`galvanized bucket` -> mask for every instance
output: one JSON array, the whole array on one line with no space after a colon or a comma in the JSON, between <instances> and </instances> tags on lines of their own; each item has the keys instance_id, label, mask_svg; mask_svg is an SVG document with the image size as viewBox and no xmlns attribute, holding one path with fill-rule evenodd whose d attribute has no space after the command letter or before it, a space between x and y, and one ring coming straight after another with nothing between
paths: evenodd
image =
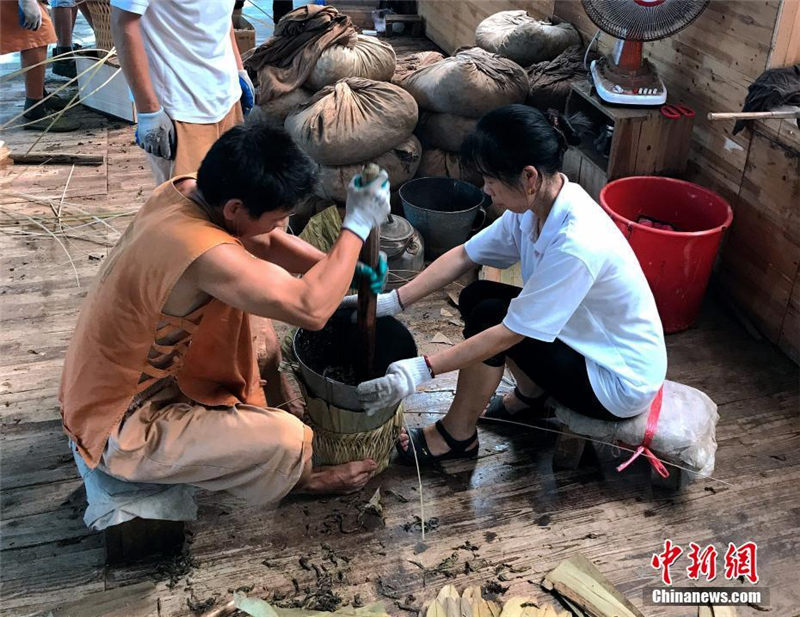
<instances>
[{"instance_id":1,"label":"galvanized bucket","mask_svg":"<svg viewBox=\"0 0 800 617\"><path fill-rule=\"evenodd\" d=\"M364 416L362 430L371 430L393 415L397 406L380 411L370 419L365 416L357 394L357 384L343 382L340 375L331 374L331 367L354 367L358 365L357 355L360 351L354 309L339 309L321 331L296 330L293 343L294 352L300 367L301 376L311 395L344 410L360 413ZM375 376L382 376L392 362L417 355L417 349L412 335L404 325L393 317L382 317L376 320Z\"/></svg>"},{"instance_id":2,"label":"galvanized bucket","mask_svg":"<svg viewBox=\"0 0 800 617\"><path fill-rule=\"evenodd\" d=\"M403 184L399 190L405 216L408 220L423 236L425 247L425 257L431 261L454 247L464 243L472 232L481 226L485 220L488 197L478 188L467 182L446 177L426 177L412 180Z\"/></svg>"}]
</instances>

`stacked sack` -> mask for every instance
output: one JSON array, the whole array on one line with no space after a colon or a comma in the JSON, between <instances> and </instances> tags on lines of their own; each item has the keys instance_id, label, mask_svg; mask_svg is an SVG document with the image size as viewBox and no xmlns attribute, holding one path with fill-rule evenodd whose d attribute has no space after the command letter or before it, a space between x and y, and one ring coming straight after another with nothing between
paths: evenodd
<instances>
[{"instance_id":1,"label":"stacked sack","mask_svg":"<svg viewBox=\"0 0 800 617\"><path fill-rule=\"evenodd\" d=\"M341 202L345 201L347 184L365 163L374 162L387 171L392 185L396 187L414 176L420 161L421 145L413 134L418 118L418 109L414 98L403 89L391 83L355 77L341 79L334 84L326 86L287 116L284 126L298 145L321 166L319 189L321 196Z\"/></svg>"},{"instance_id":2,"label":"stacked sack","mask_svg":"<svg viewBox=\"0 0 800 617\"><path fill-rule=\"evenodd\" d=\"M552 60L570 46L581 45L581 36L571 24L561 21L541 21L529 16L523 9L497 12L484 20L476 28L476 46L514 61L521 66L526 67L539 62Z\"/></svg>"},{"instance_id":3,"label":"stacked sack","mask_svg":"<svg viewBox=\"0 0 800 617\"><path fill-rule=\"evenodd\" d=\"M565 111L567 99L573 82L586 80L587 74L584 64L585 49L581 46L577 45L566 49L552 60L545 60L528 66L526 70L529 78L529 93L527 104L545 111L549 109L555 109L561 112ZM590 52L587 57L587 64L598 57L598 53Z\"/></svg>"},{"instance_id":4,"label":"stacked sack","mask_svg":"<svg viewBox=\"0 0 800 617\"><path fill-rule=\"evenodd\" d=\"M394 74L396 63L395 52L391 46L373 37L358 35L349 18L333 7L308 5L291 12L282 18L276 26L275 35L253 51L244 63L258 87L256 116L282 125L289 114L323 88L347 77L359 77L379 81L389 81Z\"/></svg>"},{"instance_id":5,"label":"stacked sack","mask_svg":"<svg viewBox=\"0 0 800 617\"><path fill-rule=\"evenodd\" d=\"M424 151L417 175L421 177L430 176L447 176L465 180L481 187L481 178L464 170L460 164L459 149L464 139L474 128L479 118L490 110L504 105L524 102L528 93L528 79L524 70L514 62L479 48L470 48L459 51L453 56L420 68L402 77L399 82L416 100L422 111L417 133L423 143Z\"/></svg>"},{"instance_id":6,"label":"stacked sack","mask_svg":"<svg viewBox=\"0 0 800 617\"><path fill-rule=\"evenodd\" d=\"M572 82L586 77L586 72L583 65L584 51L580 35L571 24L561 21L541 21L530 16L523 10L511 10L496 13L482 21L476 29L476 44L481 48L509 59L526 68L529 79L529 94L526 103L545 111L551 108L563 111Z\"/></svg>"},{"instance_id":7,"label":"stacked sack","mask_svg":"<svg viewBox=\"0 0 800 617\"><path fill-rule=\"evenodd\" d=\"M419 112L413 98L391 82L398 62L392 46L373 37L357 34L350 19L330 6L306 5L287 14L276 26L275 35L254 51L244 63L252 75L256 74L258 86L257 106L250 115L283 125L300 146L319 166L320 181L316 192L323 200L345 202L347 184L366 162L374 162L388 171L391 185L398 186L415 175L421 156L422 146L413 134Z\"/></svg>"},{"instance_id":8,"label":"stacked sack","mask_svg":"<svg viewBox=\"0 0 800 617\"><path fill-rule=\"evenodd\" d=\"M426 66L442 61L444 57L441 53L433 51L423 51L421 52L409 52L397 57L397 60L394 74L391 80L395 85L402 85L402 82L412 73Z\"/></svg>"}]
</instances>

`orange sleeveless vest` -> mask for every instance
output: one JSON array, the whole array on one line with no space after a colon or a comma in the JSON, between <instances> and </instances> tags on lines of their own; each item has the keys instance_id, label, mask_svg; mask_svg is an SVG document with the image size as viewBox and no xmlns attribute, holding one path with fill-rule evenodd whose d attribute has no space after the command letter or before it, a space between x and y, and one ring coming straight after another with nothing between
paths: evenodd
<instances>
[{"instance_id":1,"label":"orange sleeveless vest","mask_svg":"<svg viewBox=\"0 0 800 617\"><path fill-rule=\"evenodd\" d=\"M98 464L111 431L119 424L135 396L164 377L174 377L184 395L205 406L231 406L239 403L266 406L251 336L248 315L215 299L183 318L162 314L161 310L174 286L189 265L204 252L220 244L241 242L226 231L210 222L195 203L180 193L173 184L178 178L161 185L139 211L103 265L81 309L75 331L66 354L59 394L64 429L90 468ZM156 344L169 329L183 330L188 334L174 345Z\"/></svg>"}]
</instances>

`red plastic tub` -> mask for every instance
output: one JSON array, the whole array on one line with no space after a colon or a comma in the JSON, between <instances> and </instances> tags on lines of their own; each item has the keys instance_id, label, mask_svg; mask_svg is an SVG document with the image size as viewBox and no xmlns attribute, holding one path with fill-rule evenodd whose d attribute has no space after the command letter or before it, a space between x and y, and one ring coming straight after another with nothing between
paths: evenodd
<instances>
[{"instance_id":1,"label":"red plastic tub","mask_svg":"<svg viewBox=\"0 0 800 617\"><path fill-rule=\"evenodd\" d=\"M669 333L683 330L691 326L697 317L724 231L730 226L733 216L731 207L723 198L711 191L695 184L677 179L653 176L636 176L613 180L600 191L600 203L627 238L642 267L654 295L665 332Z\"/></svg>"}]
</instances>

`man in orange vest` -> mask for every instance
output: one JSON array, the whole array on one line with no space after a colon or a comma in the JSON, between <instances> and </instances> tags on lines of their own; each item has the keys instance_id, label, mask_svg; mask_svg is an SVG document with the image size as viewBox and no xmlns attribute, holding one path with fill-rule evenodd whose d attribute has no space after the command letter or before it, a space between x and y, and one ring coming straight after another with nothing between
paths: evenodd
<instances>
[{"instance_id":1,"label":"man in orange vest","mask_svg":"<svg viewBox=\"0 0 800 617\"><path fill-rule=\"evenodd\" d=\"M266 407L251 336L248 313L273 318L308 329L320 329L336 309L351 283L359 252L370 230L380 225L390 213L387 173L362 188L355 178L349 188L342 233L327 255L275 227L312 188L316 180L315 167L283 130L256 123L232 128L213 145L196 175L178 176L156 188L107 259L85 301L66 356L60 391L63 426L86 465L123 480L140 483L187 484L211 490L226 490L255 504L273 504L293 489L311 492L350 492L363 487L376 467L372 459L322 468L311 468L312 430L287 411Z\"/></svg>"}]
</instances>

